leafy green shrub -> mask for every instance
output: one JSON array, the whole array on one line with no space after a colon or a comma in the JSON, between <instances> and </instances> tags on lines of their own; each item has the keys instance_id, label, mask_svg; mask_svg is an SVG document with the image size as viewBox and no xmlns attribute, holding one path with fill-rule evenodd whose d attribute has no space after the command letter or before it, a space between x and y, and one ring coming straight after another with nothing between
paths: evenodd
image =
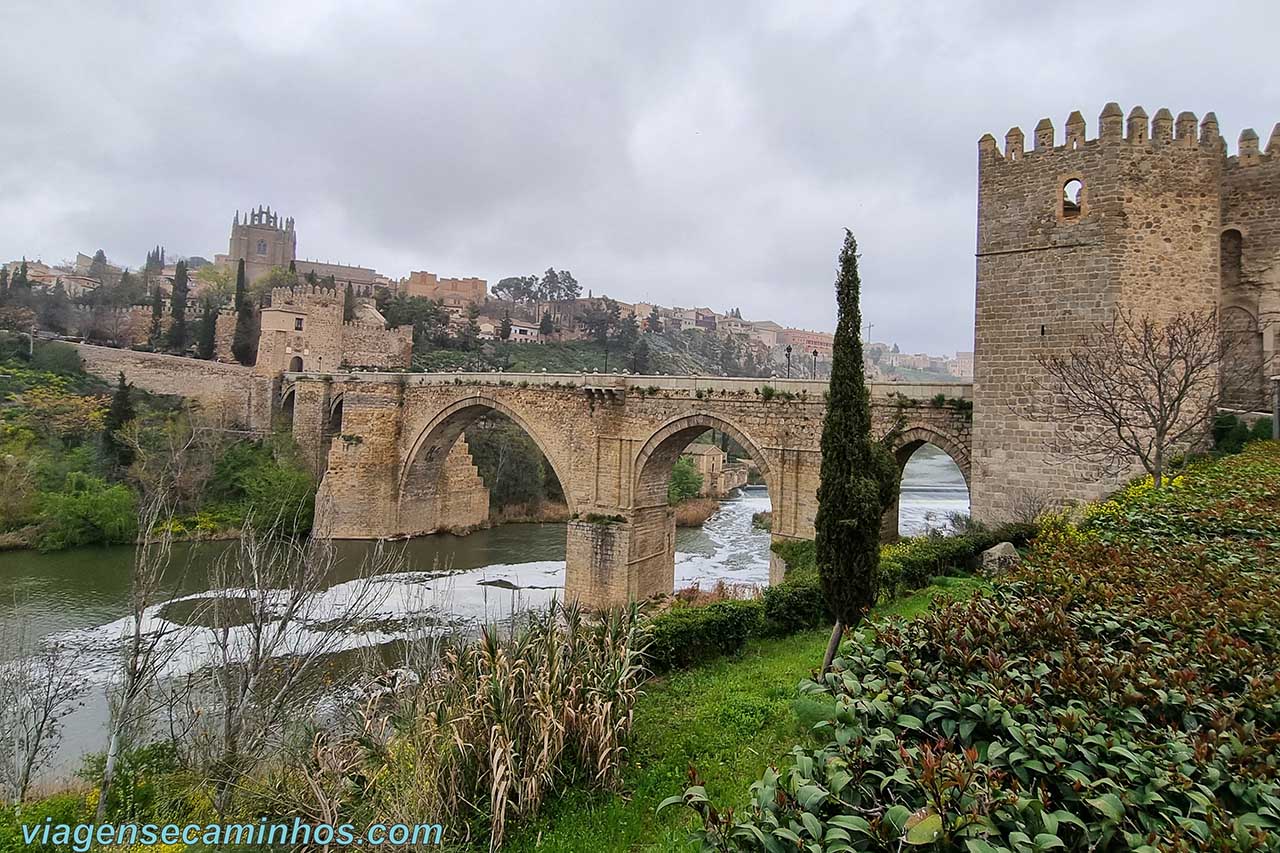
<instances>
[{"instance_id":1,"label":"leafy green shrub","mask_svg":"<svg viewBox=\"0 0 1280 853\"><path fill-rule=\"evenodd\" d=\"M21 826L43 825L47 821L53 824L66 824L74 827L91 819L92 815L83 794L67 792L24 803L20 807L8 806L0 807L0 853L30 853L34 851L45 851L66 850L51 844L40 844L26 845Z\"/></svg>"},{"instance_id":2,"label":"leafy green shrub","mask_svg":"<svg viewBox=\"0 0 1280 853\"><path fill-rule=\"evenodd\" d=\"M762 603L755 600L726 600L703 606L678 605L649 621L651 643L647 651L649 668L656 673L739 652L749 638L759 631L763 616Z\"/></svg>"},{"instance_id":3,"label":"leafy green shrub","mask_svg":"<svg viewBox=\"0 0 1280 853\"><path fill-rule=\"evenodd\" d=\"M877 621L853 637L823 681L804 684L807 714L827 713L819 747L797 746L782 772L771 768L753 785L748 809L715 809L699 784L663 804L685 803L701 814L703 850L901 850L908 846L967 851L1273 850L1280 846L1280 703L1280 579L1273 547L1280 537L1280 443L1259 442L1235 457L1193 465L1162 490L1140 481L1124 490L1066 536L1052 520L1021 567L999 580L992 595L943 605L909 622Z\"/></svg>"},{"instance_id":4,"label":"leafy green shrub","mask_svg":"<svg viewBox=\"0 0 1280 853\"><path fill-rule=\"evenodd\" d=\"M1230 413L1221 413L1215 417L1212 430L1214 450L1219 453L1230 454L1240 453L1246 443L1253 441L1269 440L1271 436L1272 422L1270 417L1259 418L1251 424Z\"/></svg>"},{"instance_id":5,"label":"leafy green shrub","mask_svg":"<svg viewBox=\"0 0 1280 853\"><path fill-rule=\"evenodd\" d=\"M772 543L771 550L784 561L787 567L786 576L790 579L795 573L810 572L816 574L816 546L814 540L804 540L792 539Z\"/></svg>"},{"instance_id":6,"label":"leafy green shrub","mask_svg":"<svg viewBox=\"0 0 1280 853\"><path fill-rule=\"evenodd\" d=\"M879 584L883 597L890 598L913 591L929 584L935 576L964 574L974 570L981 552L1003 541L1009 541L1020 548L1026 546L1037 533L1037 526L1029 523L1010 523L994 528L975 527L963 534L948 536L934 534L903 539L881 547ZM790 540L773 544L772 549L788 565L786 576L788 581L803 573L816 572L816 553L813 541Z\"/></svg>"},{"instance_id":7,"label":"leafy green shrub","mask_svg":"<svg viewBox=\"0 0 1280 853\"><path fill-rule=\"evenodd\" d=\"M74 472L68 476L64 491L42 494L39 500L39 530L35 544L42 552L93 544L124 544L133 542L137 534L136 501L133 492L123 484L108 485L104 480Z\"/></svg>"},{"instance_id":8,"label":"leafy green shrub","mask_svg":"<svg viewBox=\"0 0 1280 853\"><path fill-rule=\"evenodd\" d=\"M1034 524L1011 523L992 529L977 527L965 533L951 536L933 534L905 539L882 547L879 569L881 590L889 596L906 593L927 586L935 576L968 573L975 569L982 552L1003 541L1009 541L1019 547L1025 546L1037 532Z\"/></svg>"},{"instance_id":9,"label":"leafy green shrub","mask_svg":"<svg viewBox=\"0 0 1280 853\"><path fill-rule=\"evenodd\" d=\"M0 332L0 361L14 360L20 362L26 362L29 357L29 342L25 335L8 332Z\"/></svg>"},{"instance_id":10,"label":"leafy green shrub","mask_svg":"<svg viewBox=\"0 0 1280 853\"><path fill-rule=\"evenodd\" d=\"M314 482L309 474L302 470L277 464L252 470L244 479L244 489L247 500L257 524L277 527L280 531L298 534L308 532L313 524L315 489Z\"/></svg>"},{"instance_id":11,"label":"leafy green shrub","mask_svg":"<svg viewBox=\"0 0 1280 853\"><path fill-rule=\"evenodd\" d=\"M166 803L173 792L165 789L182 768L175 745L166 741L121 751L117 761L114 781L106 812L109 818L116 821L141 821L158 817L162 803ZM79 774L82 779L96 785L102 778L105 761L105 752L88 755Z\"/></svg>"},{"instance_id":12,"label":"leafy green shrub","mask_svg":"<svg viewBox=\"0 0 1280 853\"><path fill-rule=\"evenodd\" d=\"M668 485L668 503L674 505L697 496L703 487L703 478L690 458L682 456L674 463Z\"/></svg>"},{"instance_id":13,"label":"leafy green shrub","mask_svg":"<svg viewBox=\"0 0 1280 853\"><path fill-rule=\"evenodd\" d=\"M313 521L315 485L312 476L293 461L291 443L283 439L272 441L251 441L239 442L228 447L215 464L213 473L206 487L206 494L213 506L209 511L217 518L235 517L241 523L250 512L255 524L261 526L280 525L285 532L304 533L310 529ZM235 506L239 511L227 513L226 506Z\"/></svg>"},{"instance_id":14,"label":"leafy green shrub","mask_svg":"<svg viewBox=\"0 0 1280 853\"><path fill-rule=\"evenodd\" d=\"M61 342L54 341L41 344L36 347L30 361L31 367L37 370L68 376L74 376L82 373L82 361L78 351L74 346Z\"/></svg>"},{"instance_id":15,"label":"leafy green shrub","mask_svg":"<svg viewBox=\"0 0 1280 853\"><path fill-rule=\"evenodd\" d=\"M826 600L816 574L808 573L786 579L782 583L768 587L764 590L761 598L764 622L763 629L766 634L773 636L785 636L832 621L827 611Z\"/></svg>"}]
</instances>

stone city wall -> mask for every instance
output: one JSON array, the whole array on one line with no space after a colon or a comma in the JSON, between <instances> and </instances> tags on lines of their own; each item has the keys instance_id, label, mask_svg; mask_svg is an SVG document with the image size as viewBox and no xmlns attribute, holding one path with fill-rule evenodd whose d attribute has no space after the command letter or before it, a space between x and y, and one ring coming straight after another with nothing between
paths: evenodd
<instances>
[{"instance_id":1,"label":"stone city wall","mask_svg":"<svg viewBox=\"0 0 1280 853\"><path fill-rule=\"evenodd\" d=\"M192 358L83 344L76 344L86 371L113 383L122 371L127 381L138 388L154 394L181 396L194 402L201 413L223 426L265 431L270 430L275 384L270 378L254 374L249 368Z\"/></svg>"}]
</instances>

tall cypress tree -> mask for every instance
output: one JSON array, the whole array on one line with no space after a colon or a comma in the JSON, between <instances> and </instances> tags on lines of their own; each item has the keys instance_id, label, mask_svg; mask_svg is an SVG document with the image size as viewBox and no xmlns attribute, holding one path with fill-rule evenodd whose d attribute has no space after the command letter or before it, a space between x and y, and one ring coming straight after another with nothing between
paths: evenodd
<instances>
[{"instance_id":1,"label":"tall cypress tree","mask_svg":"<svg viewBox=\"0 0 1280 853\"><path fill-rule=\"evenodd\" d=\"M131 397L131 387L126 382L122 371L103 422L103 445L106 453L119 467L126 467L134 461L134 449L126 444L118 434L125 424L134 419L136 414Z\"/></svg>"},{"instance_id":2,"label":"tall cypress tree","mask_svg":"<svg viewBox=\"0 0 1280 853\"><path fill-rule=\"evenodd\" d=\"M204 303L198 345L198 356L203 359L213 359L216 351L216 324L218 312L211 299L206 299Z\"/></svg>"},{"instance_id":3,"label":"tall cypress tree","mask_svg":"<svg viewBox=\"0 0 1280 853\"><path fill-rule=\"evenodd\" d=\"M234 294L234 308L238 311L245 299L246 291L245 262L243 258L238 261L235 289Z\"/></svg>"},{"instance_id":4,"label":"tall cypress tree","mask_svg":"<svg viewBox=\"0 0 1280 853\"><path fill-rule=\"evenodd\" d=\"M153 287L151 323L149 334L149 342L152 349L157 349L161 346L162 332L163 302L161 290L158 285Z\"/></svg>"},{"instance_id":5,"label":"tall cypress tree","mask_svg":"<svg viewBox=\"0 0 1280 853\"><path fill-rule=\"evenodd\" d=\"M251 366L254 360L253 333L253 307L246 294L245 263L244 258L238 262L235 296L236 319L232 345L233 356L241 365Z\"/></svg>"},{"instance_id":6,"label":"tall cypress tree","mask_svg":"<svg viewBox=\"0 0 1280 853\"><path fill-rule=\"evenodd\" d=\"M817 565L828 607L836 622L823 664L824 674L829 668L845 627L858 623L876 602L880 523L883 511L897 490L897 466L882 443L872 440L870 406L859 333L861 325L857 243L852 233L846 230L836 283L838 321L834 339L831 376L821 442L821 462L817 512L815 520Z\"/></svg>"},{"instance_id":7,"label":"tall cypress tree","mask_svg":"<svg viewBox=\"0 0 1280 853\"><path fill-rule=\"evenodd\" d=\"M173 320L169 332L170 347L179 352L185 351L187 344L186 312L188 295L188 280L187 269L185 261L178 261L176 265L171 302L171 312Z\"/></svg>"},{"instance_id":8,"label":"tall cypress tree","mask_svg":"<svg viewBox=\"0 0 1280 853\"><path fill-rule=\"evenodd\" d=\"M344 322L350 322L355 320L355 298L352 282L347 282L345 290L343 313L343 318Z\"/></svg>"}]
</instances>

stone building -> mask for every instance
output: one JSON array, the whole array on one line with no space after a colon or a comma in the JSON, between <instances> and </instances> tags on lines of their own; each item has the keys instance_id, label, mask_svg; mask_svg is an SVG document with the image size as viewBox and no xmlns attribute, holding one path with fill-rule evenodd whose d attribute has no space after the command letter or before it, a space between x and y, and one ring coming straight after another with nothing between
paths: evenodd
<instances>
[{"instance_id":1,"label":"stone building","mask_svg":"<svg viewBox=\"0 0 1280 853\"><path fill-rule=\"evenodd\" d=\"M1264 375L1277 372L1275 319L1280 300L1280 125L1262 154L1254 130L1241 133L1237 155L1229 156L1213 112L1198 120L1194 114L1160 109L1150 121L1142 107L1134 107L1126 118L1116 103L1102 109L1098 137L1088 139L1084 117L1073 111L1061 139L1047 117L1037 124L1029 151L1019 127L1007 131L1003 151L989 133L978 142L979 162L972 503L987 520L1010 516L1032 503L1092 499L1113 488L1128 472L1110 475L1097 465L1053 455L1069 427L1025 418L1028 408L1048 406L1037 357L1063 353L1121 308L1159 320L1177 312L1217 310L1253 380L1226 393L1226 402L1245 409L1260 406Z\"/></svg>"},{"instance_id":2,"label":"stone building","mask_svg":"<svg viewBox=\"0 0 1280 853\"><path fill-rule=\"evenodd\" d=\"M974 353L971 351L956 351L954 359L947 361L946 368L949 374L967 380L971 380L973 376L974 360Z\"/></svg>"},{"instance_id":3,"label":"stone building","mask_svg":"<svg viewBox=\"0 0 1280 853\"><path fill-rule=\"evenodd\" d=\"M422 271L415 271L399 284L400 291L411 297L422 297L443 303L446 308L455 311L463 310L472 305L484 303L487 295L487 283L484 279L474 278L439 278L436 274Z\"/></svg>"},{"instance_id":4,"label":"stone building","mask_svg":"<svg viewBox=\"0 0 1280 853\"><path fill-rule=\"evenodd\" d=\"M225 266L234 265L242 258L245 262L247 281L251 283L264 276L274 267L287 267L296 257L296 233L292 217L281 219L280 215L269 208L261 206L246 213L242 223L239 210L234 216L227 255L215 255L215 263Z\"/></svg>"},{"instance_id":5,"label":"stone building","mask_svg":"<svg viewBox=\"0 0 1280 853\"><path fill-rule=\"evenodd\" d=\"M724 451L714 444L695 442L687 447L681 454L692 462L702 479L699 496L717 498L725 496L734 490L747 484L750 466L744 462L729 461Z\"/></svg>"},{"instance_id":6,"label":"stone building","mask_svg":"<svg viewBox=\"0 0 1280 853\"><path fill-rule=\"evenodd\" d=\"M373 296L378 287L394 288L396 283L371 268L305 259L295 259L294 264L296 272L301 276L311 276L320 284L332 278L334 285L345 289L346 284L351 284L353 293L360 296Z\"/></svg>"},{"instance_id":7,"label":"stone building","mask_svg":"<svg viewBox=\"0 0 1280 853\"><path fill-rule=\"evenodd\" d=\"M754 321L750 323L749 335L751 339L758 342L767 347L771 348L778 345L780 334L784 331L784 327L772 321Z\"/></svg>"},{"instance_id":8,"label":"stone building","mask_svg":"<svg viewBox=\"0 0 1280 853\"><path fill-rule=\"evenodd\" d=\"M777 345L783 347L790 345L795 352L809 354L817 349L820 359L830 361L833 351L834 335L830 333L791 328L785 328L777 335Z\"/></svg>"},{"instance_id":9,"label":"stone building","mask_svg":"<svg viewBox=\"0 0 1280 853\"><path fill-rule=\"evenodd\" d=\"M344 321L345 289L300 284L294 288L277 288L272 291L271 304L260 312L260 332L255 369L261 373L336 371L349 368L404 369L409 367L412 353L412 326L404 326L388 329L374 317Z\"/></svg>"}]
</instances>

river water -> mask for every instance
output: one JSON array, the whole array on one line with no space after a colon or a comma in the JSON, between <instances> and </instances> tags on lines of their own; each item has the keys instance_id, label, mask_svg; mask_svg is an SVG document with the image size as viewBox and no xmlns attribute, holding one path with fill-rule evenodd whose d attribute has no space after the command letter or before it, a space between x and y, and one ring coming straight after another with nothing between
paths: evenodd
<instances>
[{"instance_id":1,"label":"river water","mask_svg":"<svg viewBox=\"0 0 1280 853\"><path fill-rule=\"evenodd\" d=\"M348 648L383 645L403 636L406 626L431 622L460 627L504 619L514 611L546 604L563 590L565 545L564 524L511 524L463 536L437 535L401 542L397 570L374 578L377 604L364 626L344 639ZM65 720L63 744L50 771L61 775L75 769L82 754L101 749L107 711L105 689L118 664L121 641L127 625L131 549L122 547L40 554L29 552L0 553L0 600L7 602L0 619L11 619L8 602L20 601L26 633L32 638L54 638L75 653L79 671L91 684L83 705ZM747 487L723 502L703 527L677 530L676 587L710 587L721 581L741 585L765 585L768 580L769 533L751 526L752 515L771 508L765 487ZM945 454L928 445L912 457L903 476L899 531L908 536L947 526L948 514L968 511L968 494L958 469ZM230 543L206 543L175 546L174 564L187 566L178 589L188 610L208 595L208 568ZM338 609L370 547L367 543L338 543L339 566L325 597ZM185 634L182 649L171 658L169 674L194 672L214 659L204 631ZM320 625L325 615L324 602L311 617ZM183 607L153 614L156 619L175 613ZM307 624L297 627L305 644Z\"/></svg>"}]
</instances>

